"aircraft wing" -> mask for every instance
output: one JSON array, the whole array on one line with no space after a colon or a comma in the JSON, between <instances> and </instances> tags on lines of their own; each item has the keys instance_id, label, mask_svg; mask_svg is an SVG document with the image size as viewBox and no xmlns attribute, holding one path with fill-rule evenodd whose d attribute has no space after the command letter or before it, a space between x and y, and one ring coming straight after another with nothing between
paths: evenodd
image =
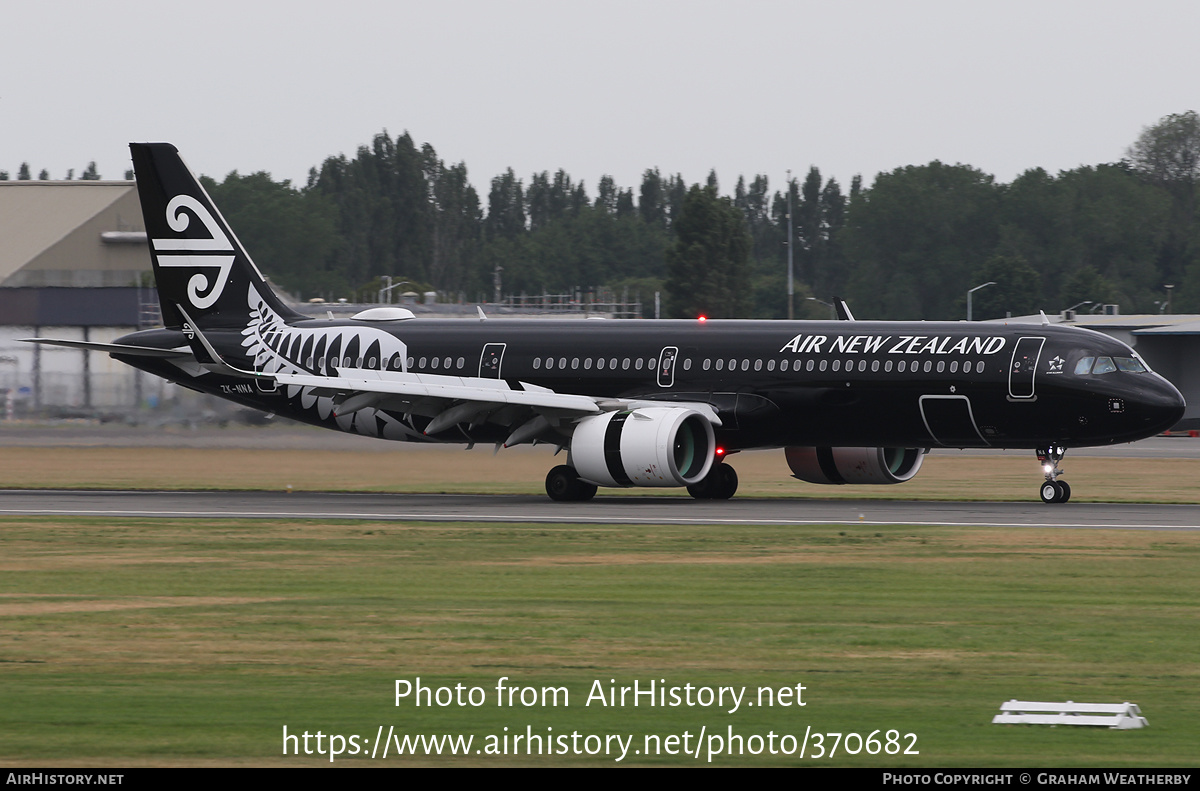
<instances>
[{"instance_id":1,"label":"aircraft wing","mask_svg":"<svg viewBox=\"0 0 1200 791\"><path fill-rule=\"evenodd\" d=\"M371 369L340 368L336 376L279 373L265 374L281 385L311 388L310 394L334 398L334 414L345 415L367 407L388 406L389 401L401 401L406 411L417 411L418 404L431 419L423 432L427 435L437 434L459 423L469 423L481 417L515 407L502 422L513 430L503 445L510 446L533 439L562 422L610 411L651 406L664 406L663 402L640 399L615 399L558 393L547 388L522 382L516 390L505 380L486 378L382 371ZM670 402L672 406L693 408L716 426L722 423L711 404Z\"/></svg>"},{"instance_id":2,"label":"aircraft wing","mask_svg":"<svg viewBox=\"0 0 1200 791\"><path fill-rule=\"evenodd\" d=\"M341 368L337 377L302 374L267 374L281 384L316 388L313 393L320 395L370 393L484 402L498 405L516 405L594 415L602 411L596 400L583 395L560 394L546 388L522 383L523 390L515 390L504 380L484 378L395 372L382 372L377 370Z\"/></svg>"}]
</instances>

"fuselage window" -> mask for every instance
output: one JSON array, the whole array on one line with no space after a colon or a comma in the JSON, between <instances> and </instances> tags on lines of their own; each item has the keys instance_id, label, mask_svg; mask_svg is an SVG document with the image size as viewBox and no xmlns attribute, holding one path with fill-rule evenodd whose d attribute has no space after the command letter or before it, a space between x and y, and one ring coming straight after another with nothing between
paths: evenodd
<instances>
[{"instance_id":1,"label":"fuselage window","mask_svg":"<svg viewBox=\"0 0 1200 791\"><path fill-rule=\"evenodd\" d=\"M731 371L735 371L737 368L737 359L730 359L728 363L728 369Z\"/></svg>"},{"instance_id":2,"label":"fuselage window","mask_svg":"<svg viewBox=\"0 0 1200 791\"><path fill-rule=\"evenodd\" d=\"M451 363L452 361L450 357L446 357L444 360L443 366L448 369L451 367Z\"/></svg>"},{"instance_id":3,"label":"fuselage window","mask_svg":"<svg viewBox=\"0 0 1200 791\"><path fill-rule=\"evenodd\" d=\"M702 370L706 371L710 369L711 365L711 361L707 358L702 361Z\"/></svg>"},{"instance_id":4,"label":"fuselage window","mask_svg":"<svg viewBox=\"0 0 1200 791\"><path fill-rule=\"evenodd\" d=\"M358 368L362 368L363 366L363 358L361 357L357 357L355 363L355 367Z\"/></svg>"},{"instance_id":5,"label":"fuselage window","mask_svg":"<svg viewBox=\"0 0 1200 791\"><path fill-rule=\"evenodd\" d=\"M635 370L641 371L643 367L643 359L639 357L634 359L634 364Z\"/></svg>"},{"instance_id":6,"label":"fuselage window","mask_svg":"<svg viewBox=\"0 0 1200 791\"><path fill-rule=\"evenodd\" d=\"M814 370L814 360L810 358L807 362L806 366L806 370L810 372Z\"/></svg>"},{"instance_id":7,"label":"fuselage window","mask_svg":"<svg viewBox=\"0 0 1200 791\"><path fill-rule=\"evenodd\" d=\"M885 372L892 372L893 362L891 359L885 361L884 368Z\"/></svg>"},{"instance_id":8,"label":"fuselage window","mask_svg":"<svg viewBox=\"0 0 1200 791\"><path fill-rule=\"evenodd\" d=\"M431 360L431 369L436 370L439 366L439 358L433 357Z\"/></svg>"},{"instance_id":9,"label":"fuselage window","mask_svg":"<svg viewBox=\"0 0 1200 791\"><path fill-rule=\"evenodd\" d=\"M457 368L462 369L465 364L465 360L463 357L459 357L456 362Z\"/></svg>"},{"instance_id":10,"label":"fuselage window","mask_svg":"<svg viewBox=\"0 0 1200 791\"><path fill-rule=\"evenodd\" d=\"M590 370L592 366L592 358L584 358L583 363L585 370Z\"/></svg>"},{"instance_id":11,"label":"fuselage window","mask_svg":"<svg viewBox=\"0 0 1200 791\"><path fill-rule=\"evenodd\" d=\"M312 368L314 363L313 358L309 357L306 362L306 367L308 368Z\"/></svg>"},{"instance_id":12,"label":"fuselage window","mask_svg":"<svg viewBox=\"0 0 1200 791\"><path fill-rule=\"evenodd\" d=\"M691 369L692 362L690 358L686 358L683 362L683 370L687 371ZM640 364L639 367L640 369Z\"/></svg>"},{"instance_id":13,"label":"fuselage window","mask_svg":"<svg viewBox=\"0 0 1200 791\"><path fill-rule=\"evenodd\" d=\"M966 361L963 365L963 369L964 373L971 373L972 367L972 361Z\"/></svg>"},{"instance_id":14,"label":"fuselage window","mask_svg":"<svg viewBox=\"0 0 1200 791\"><path fill-rule=\"evenodd\" d=\"M545 366L547 370L552 370L554 367L554 358L548 357L545 362Z\"/></svg>"},{"instance_id":15,"label":"fuselage window","mask_svg":"<svg viewBox=\"0 0 1200 791\"><path fill-rule=\"evenodd\" d=\"M1117 368L1110 357L1098 357L1093 368L1092 374L1103 374L1115 371Z\"/></svg>"},{"instance_id":16,"label":"fuselage window","mask_svg":"<svg viewBox=\"0 0 1200 791\"><path fill-rule=\"evenodd\" d=\"M533 368L536 370L540 368L541 364L541 358L534 358L533 363Z\"/></svg>"},{"instance_id":17,"label":"fuselage window","mask_svg":"<svg viewBox=\"0 0 1200 791\"><path fill-rule=\"evenodd\" d=\"M785 359L779 362L780 371L786 372L789 368L789 361ZM799 360L795 367L799 371Z\"/></svg>"},{"instance_id":18,"label":"fuselage window","mask_svg":"<svg viewBox=\"0 0 1200 791\"><path fill-rule=\"evenodd\" d=\"M871 368L872 372L878 372L880 365L879 360L873 360L871 364Z\"/></svg>"},{"instance_id":19,"label":"fuselage window","mask_svg":"<svg viewBox=\"0 0 1200 791\"><path fill-rule=\"evenodd\" d=\"M574 357L571 362L571 366L572 370L578 369L580 361L579 357Z\"/></svg>"},{"instance_id":20,"label":"fuselage window","mask_svg":"<svg viewBox=\"0 0 1200 791\"><path fill-rule=\"evenodd\" d=\"M907 364L905 360L900 360L898 363L897 370L902 373L906 371Z\"/></svg>"},{"instance_id":21,"label":"fuselage window","mask_svg":"<svg viewBox=\"0 0 1200 791\"><path fill-rule=\"evenodd\" d=\"M605 367L605 358L598 358L596 364L597 370L603 370Z\"/></svg>"},{"instance_id":22,"label":"fuselage window","mask_svg":"<svg viewBox=\"0 0 1200 791\"><path fill-rule=\"evenodd\" d=\"M558 369L565 370L567 366L567 359L564 357L558 359Z\"/></svg>"},{"instance_id":23,"label":"fuselage window","mask_svg":"<svg viewBox=\"0 0 1200 791\"><path fill-rule=\"evenodd\" d=\"M723 370L724 364L724 359L717 359L715 362L715 367L717 371Z\"/></svg>"},{"instance_id":24,"label":"fuselage window","mask_svg":"<svg viewBox=\"0 0 1200 791\"><path fill-rule=\"evenodd\" d=\"M411 369L413 366L414 368L414 362L415 358L411 356L407 358L407 367Z\"/></svg>"},{"instance_id":25,"label":"fuselage window","mask_svg":"<svg viewBox=\"0 0 1200 791\"><path fill-rule=\"evenodd\" d=\"M754 371L762 371L762 359L756 359L754 365Z\"/></svg>"},{"instance_id":26,"label":"fuselage window","mask_svg":"<svg viewBox=\"0 0 1200 791\"><path fill-rule=\"evenodd\" d=\"M865 371L867 362L864 360L860 360L858 364L858 371L860 372Z\"/></svg>"},{"instance_id":27,"label":"fuselage window","mask_svg":"<svg viewBox=\"0 0 1200 791\"><path fill-rule=\"evenodd\" d=\"M422 368L426 368L427 358L423 357L419 359L418 367Z\"/></svg>"},{"instance_id":28,"label":"fuselage window","mask_svg":"<svg viewBox=\"0 0 1200 791\"><path fill-rule=\"evenodd\" d=\"M657 359L653 357L647 359L647 365L648 369L652 371L656 369L657 365Z\"/></svg>"},{"instance_id":29,"label":"fuselage window","mask_svg":"<svg viewBox=\"0 0 1200 791\"><path fill-rule=\"evenodd\" d=\"M610 358L609 367L611 370L615 370L617 366L617 358Z\"/></svg>"},{"instance_id":30,"label":"fuselage window","mask_svg":"<svg viewBox=\"0 0 1200 791\"><path fill-rule=\"evenodd\" d=\"M832 370L836 372L840 370L841 361L835 359L832 363Z\"/></svg>"},{"instance_id":31,"label":"fuselage window","mask_svg":"<svg viewBox=\"0 0 1200 791\"><path fill-rule=\"evenodd\" d=\"M977 361L975 367L976 373L984 373L984 361Z\"/></svg>"},{"instance_id":32,"label":"fuselage window","mask_svg":"<svg viewBox=\"0 0 1200 791\"><path fill-rule=\"evenodd\" d=\"M772 358L772 360L768 360L767 365L767 370L770 371L774 371L775 367L775 362Z\"/></svg>"},{"instance_id":33,"label":"fuselage window","mask_svg":"<svg viewBox=\"0 0 1200 791\"><path fill-rule=\"evenodd\" d=\"M822 372L826 370L827 365L827 361L823 359L820 361L819 370L822 371Z\"/></svg>"},{"instance_id":34,"label":"fuselage window","mask_svg":"<svg viewBox=\"0 0 1200 791\"><path fill-rule=\"evenodd\" d=\"M958 365L958 361L951 361L950 368L950 373L957 373Z\"/></svg>"},{"instance_id":35,"label":"fuselage window","mask_svg":"<svg viewBox=\"0 0 1200 791\"><path fill-rule=\"evenodd\" d=\"M927 360L924 362L923 371L926 373L930 373L932 366L932 361Z\"/></svg>"},{"instance_id":36,"label":"fuselage window","mask_svg":"<svg viewBox=\"0 0 1200 791\"><path fill-rule=\"evenodd\" d=\"M945 369L945 360L939 360L937 365L937 369L938 373L943 373Z\"/></svg>"},{"instance_id":37,"label":"fuselage window","mask_svg":"<svg viewBox=\"0 0 1200 791\"><path fill-rule=\"evenodd\" d=\"M630 358L623 358L621 366L623 370L628 370L630 366Z\"/></svg>"}]
</instances>

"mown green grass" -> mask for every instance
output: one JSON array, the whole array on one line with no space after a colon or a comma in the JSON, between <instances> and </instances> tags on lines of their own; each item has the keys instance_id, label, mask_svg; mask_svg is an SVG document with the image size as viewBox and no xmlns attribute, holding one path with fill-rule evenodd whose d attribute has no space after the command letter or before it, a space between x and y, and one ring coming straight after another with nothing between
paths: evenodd
<instances>
[{"instance_id":1,"label":"mown green grass","mask_svg":"<svg viewBox=\"0 0 1200 791\"><path fill-rule=\"evenodd\" d=\"M9 518L0 521L0 762L9 765L291 765L328 762L328 758L282 756L282 731L354 734L373 740L380 725L408 732L471 734L534 733L634 734L637 749L644 734L758 733L901 731L917 733L919 756L860 755L818 760L766 755L717 759L722 765L985 766L1194 766L1200 718L1194 625L1200 615L1200 535L1191 532L883 527L580 526ZM741 687L805 685L806 707L721 709L584 706L595 679ZM1152 726L1140 731L992 726L989 720L1009 698L1139 703ZM394 680L420 677L426 685L478 685L489 691L483 708L394 706ZM611 756L475 756L338 760L345 765L615 765ZM493 690L501 675L518 685L568 687L570 707L499 708ZM694 765L696 758L629 756L625 764Z\"/></svg>"}]
</instances>

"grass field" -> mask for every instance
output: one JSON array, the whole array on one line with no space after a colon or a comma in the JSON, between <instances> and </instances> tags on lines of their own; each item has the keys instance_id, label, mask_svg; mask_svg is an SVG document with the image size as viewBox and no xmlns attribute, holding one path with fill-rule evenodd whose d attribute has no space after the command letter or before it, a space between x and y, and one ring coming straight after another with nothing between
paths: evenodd
<instances>
[{"instance_id":1,"label":"grass field","mask_svg":"<svg viewBox=\"0 0 1200 791\"><path fill-rule=\"evenodd\" d=\"M355 735L373 741L380 726L407 733L472 735L477 745L490 734L625 734L640 748L645 734L788 734L887 731L916 734L918 755L844 755L816 760L768 754L717 758L722 765L987 766L1196 766L1200 684L1195 625L1200 619L1200 535L1194 532L933 528L580 526L9 518L0 520L0 763L7 765L293 765L328 762L327 757L282 757L282 731ZM805 687L803 708L604 707L584 704L594 680L607 688L612 678L618 686L663 679L668 685ZM1142 730L992 726L990 719L1009 698L1139 703L1151 725ZM495 756L366 759L343 756L338 765L693 765L706 762L689 756ZM394 681L419 677L428 686L478 685L489 693L484 707L394 705ZM496 707L494 689L500 676L519 686L566 686L570 706Z\"/></svg>"},{"instance_id":2,"label":"grass field","mask_svg":"<svg viewBox=\"0 0 1200 791\"><path fill-rule=\"evenodd\" d=\"M494 457L490 448L464 449L398 445L397 449L371 452L232 449L99 447L9 447L0 454L0 485L6 488L213 489L317 490L413 492L542 493L546 471L563 460L546 447L509 449ZM1036 501L1041 474L1032 453L1022 456L929 456L915 479L898 486L817 486L792 479L781 450L738 453L729 460L740 476L740 496L872 499L1011 500ZM1200 459L1144 459L1068 456L1062 465L1073 490L1072 501L1200 503ZM688 496L682 489L600 490L604 493Z\"/></svg>"}]
</instances>

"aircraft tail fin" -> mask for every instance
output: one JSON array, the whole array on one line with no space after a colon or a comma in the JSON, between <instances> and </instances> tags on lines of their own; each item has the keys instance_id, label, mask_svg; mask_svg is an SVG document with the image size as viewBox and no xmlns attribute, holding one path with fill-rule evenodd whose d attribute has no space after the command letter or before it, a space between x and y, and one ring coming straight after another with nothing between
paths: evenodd
<instances>
[{"instance_id":1,"label":"aircraft tail fin","mask_svg":"<svg viewBox=\"0 0 1200 791\"><path fill-rule=\"evenodd\" d=\"M130 143L130 147L165 326L182 327L188 322L185 311L200 328L244 327L250 319L255 300L251 290L283 319L303 318L287 307L273 292L199 182L180 157L175 146L165 143Z\"/></svg>"}]
</instances>

